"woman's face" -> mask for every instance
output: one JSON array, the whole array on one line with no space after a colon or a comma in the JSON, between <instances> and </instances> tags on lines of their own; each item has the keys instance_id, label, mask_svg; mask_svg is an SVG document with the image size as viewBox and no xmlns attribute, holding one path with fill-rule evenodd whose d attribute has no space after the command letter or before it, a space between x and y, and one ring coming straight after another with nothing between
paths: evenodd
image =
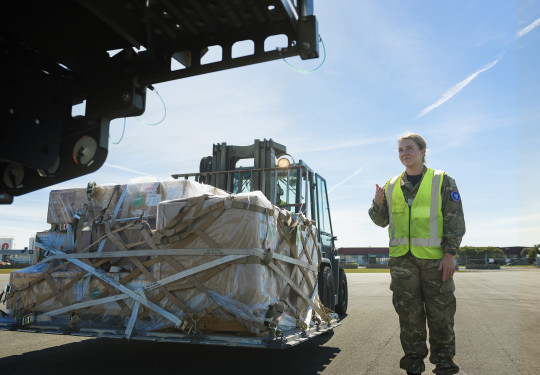
<instances>
[{"instance_id":1,"label":"woman's face","mask_svg":"<svg viewBox=\"0 0 540 375\"><path fill-rule=\"evenodd\" d=\"M420 150L417 144L411 139L404 139L399 142L398 146L399 158L403 165L407 168L413 168L423 166L423 159L425 154L425 150Z\"/></svg>"}]
</instances>

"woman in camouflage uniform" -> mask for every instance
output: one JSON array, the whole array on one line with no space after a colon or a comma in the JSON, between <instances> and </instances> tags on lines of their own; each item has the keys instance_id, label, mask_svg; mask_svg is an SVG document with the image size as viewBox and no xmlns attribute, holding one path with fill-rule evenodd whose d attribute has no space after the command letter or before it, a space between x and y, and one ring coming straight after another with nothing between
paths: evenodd
<instances>
[{"instance_id":1,"label":"woman in camouflage uniform","mask_svg":"<svg viewBox=\"0 0 540 375\"><path fill-rule=\"evenodd\" d=\"M445 173L425 166L426 143L420 135L408 134L398 139L399 158L406 169L404 173L391 179L383 188L376 184L376 193L369 214L374 223L382 227L389 226L391 283L390 288L393 292L393 304L399 316L401 342L404 353L399 366L410 374L420 374L425 370L424 359L428 354L426 320L429 328L430 362L436 365L433 373L442 375L459 373L459 367L454 359L455 353L454 316L456 308L453 276L455 268L454 258L465 232L465 225L461 199L455 181Z\"/></svg>"}]
</instances>

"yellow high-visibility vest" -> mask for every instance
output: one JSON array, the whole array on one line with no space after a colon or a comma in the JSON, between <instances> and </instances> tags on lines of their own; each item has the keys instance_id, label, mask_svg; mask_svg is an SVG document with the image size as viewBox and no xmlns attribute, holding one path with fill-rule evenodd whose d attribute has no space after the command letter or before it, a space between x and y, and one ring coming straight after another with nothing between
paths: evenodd
<instances>
[{"instance_id":1,"label":"yellow high-visibility vest","mask_svg":"<svg viewBox=\"0 0 540 375\"><path fill-rule=\"evenodd\" d=\"M441 241L443 234L443 225L441 192L443 171L427 168L412 204L408 204L405 200L400 182L402 174L394 177L388 182L385 188L389 212L389 250L391 258L404 255L410 250L415 257L425 259L442 259L445 253L441 247Z\"/></svg>"}]
</instances>

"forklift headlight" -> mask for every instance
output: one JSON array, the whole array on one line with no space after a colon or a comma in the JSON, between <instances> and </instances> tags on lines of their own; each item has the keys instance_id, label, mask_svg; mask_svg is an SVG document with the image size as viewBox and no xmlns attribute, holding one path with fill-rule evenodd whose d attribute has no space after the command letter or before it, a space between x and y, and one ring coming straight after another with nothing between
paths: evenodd
<instances>
[{"instance_id":1,"label":"forklift headlight","mask_svg":"<svg viewBox=\"0 0 540 375\"><path fill-rule=\"evenodd\" d=\"M279 168L287 168L292 164L294 164L294 160L290 155L286 154L285 154L279 158L277 162L278 169Z\"/></svg>"}]
</instances>

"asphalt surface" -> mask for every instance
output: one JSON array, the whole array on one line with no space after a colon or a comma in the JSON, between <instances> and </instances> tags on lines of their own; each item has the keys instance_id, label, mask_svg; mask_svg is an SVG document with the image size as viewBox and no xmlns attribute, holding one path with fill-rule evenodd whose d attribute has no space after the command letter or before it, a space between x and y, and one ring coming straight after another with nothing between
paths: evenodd
<instances>
[{"instance_id":1,"label":"asphalt surface","mask_svg":"<svg viewBox=\"0 0 540 375\"><path fill-rule=\"evenodd\" d=\"M397 317L391 304L391 293L388 288L389 274L347 274L349 283L349 313L334 332L285 350L270 350L200 346L163 343L134 342L110 339L88 339L66 336L0 331L0 374L216 374L371 374L375 375L404 374L397 365L402 354L399 342L399 330ZM499 270L458 272L454 277L457 288L458 309L456 314L457 358L464 375L509 374L540 374L540 268L526 269L516 267ZM426 373L430 374L433 367L426 359ZM6 275L0 275L0 286L7 281Z\"/></svg>"}]
</instances>

